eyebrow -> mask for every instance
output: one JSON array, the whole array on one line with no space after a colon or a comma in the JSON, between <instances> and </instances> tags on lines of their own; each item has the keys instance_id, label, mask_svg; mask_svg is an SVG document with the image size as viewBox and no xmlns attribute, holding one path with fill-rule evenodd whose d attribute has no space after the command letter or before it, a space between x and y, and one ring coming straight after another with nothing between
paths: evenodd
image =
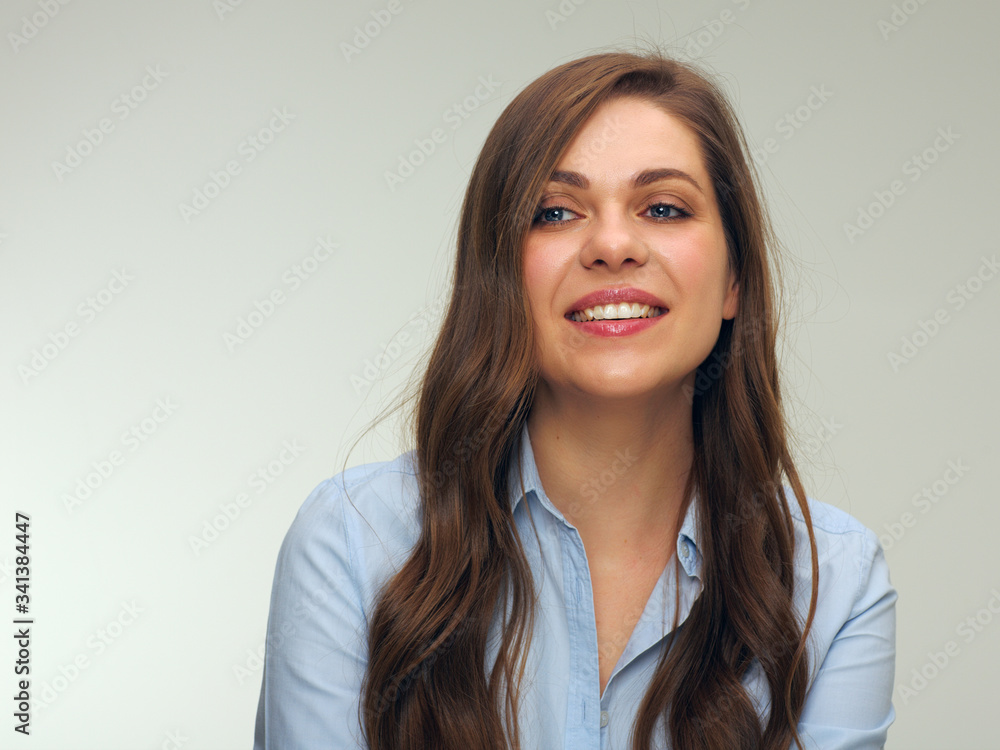
<instances>
[{"instance_id":1,"label":"eyebrow","mask_svg":"<svg viewBox=\"0 0 1000 750\"><path fill-rule=\"evenodd\" d=\"M698 182L690 175L682 170L671 168L661 168L642 171L632 179L632 188L640 188L662 180L677 179L687 181L700 191L704 192ZM583 175L577 172L564 170L556 170L551 174L550 181L565 184L586 190L590 185L589 180Z\"/></svg>"}]
</instances>

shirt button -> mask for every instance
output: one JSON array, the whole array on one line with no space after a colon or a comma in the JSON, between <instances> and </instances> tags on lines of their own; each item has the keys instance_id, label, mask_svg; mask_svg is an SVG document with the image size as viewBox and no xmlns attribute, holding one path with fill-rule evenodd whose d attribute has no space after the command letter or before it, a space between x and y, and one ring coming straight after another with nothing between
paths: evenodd
<instances>
[{"instance_id":1,"label":"shirt button","mask_svg":"<svg viewBox=\"0 0 1000 750\"><path fill-rule=\"evenodd\" d=\"M690 550L689 545L686 541L681 543L681 556L686 559L690 556Z\"/></svg>"},{"instance_id":2,"label":"shirt button","mask_svg":"<svg viewBox=\"0 0 1000 750\"><path fill-rule=\"evenodd\" d=\"M609 715L607 711L602 711L600 717L600 725L602 728L608 725L609 719Z\"/></svg>"}]
</instances>

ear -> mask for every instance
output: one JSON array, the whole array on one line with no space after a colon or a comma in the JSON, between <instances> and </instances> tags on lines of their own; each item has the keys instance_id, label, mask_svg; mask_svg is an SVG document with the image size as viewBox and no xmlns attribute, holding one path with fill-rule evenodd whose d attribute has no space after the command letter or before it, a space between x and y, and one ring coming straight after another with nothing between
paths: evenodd
<instances>
[{"instance_id":1,"label":"ear","mask_svg":"<svg viewBox=\"0 0 1000 750\"><path fill-rule=\"evenodd\" d=\"M739 295L739 285L737 281L735 271L730 271L727 289L724 300L723 309L723 319L731 320L735 317L738 309Z\"/></svg>"}]
</instances>

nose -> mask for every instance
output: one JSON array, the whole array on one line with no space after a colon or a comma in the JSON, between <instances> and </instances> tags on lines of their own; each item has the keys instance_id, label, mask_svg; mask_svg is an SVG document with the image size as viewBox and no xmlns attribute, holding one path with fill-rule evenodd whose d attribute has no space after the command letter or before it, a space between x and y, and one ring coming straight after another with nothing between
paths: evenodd
<instances>
[{"instance_id":1,"label":"nose","mask_svg":"<svg viewBox=\"0 0 1000 750\"><path fill-rule=\"evenodd\" d=\"M592 217L584 245L581 250L581 261L587 268L605 266L611 271L617 271L629 264L640 266L645 264L650 253L638 233L638 227L632 218L623 210L606 210Z\"/></svg>"}]
</instances>

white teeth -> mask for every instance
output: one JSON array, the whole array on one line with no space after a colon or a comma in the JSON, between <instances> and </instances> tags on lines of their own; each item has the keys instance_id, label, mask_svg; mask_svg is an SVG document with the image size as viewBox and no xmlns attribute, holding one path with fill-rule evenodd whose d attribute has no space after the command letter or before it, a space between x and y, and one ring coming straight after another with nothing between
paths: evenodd
<instances>
[{"instance_id":1,"label":"white teeth","mask_svg":"<svg viewBox=\"0 0 1000 750\"><path fill-rule=\"evenodd\" d=\"M570 317L577 322L584 322L594 320L606 320L657 317L665 313L665 309L634 302L630 303L610 304L596 306L579 311L574 311Z\"/></svg>"}]
</instances>

